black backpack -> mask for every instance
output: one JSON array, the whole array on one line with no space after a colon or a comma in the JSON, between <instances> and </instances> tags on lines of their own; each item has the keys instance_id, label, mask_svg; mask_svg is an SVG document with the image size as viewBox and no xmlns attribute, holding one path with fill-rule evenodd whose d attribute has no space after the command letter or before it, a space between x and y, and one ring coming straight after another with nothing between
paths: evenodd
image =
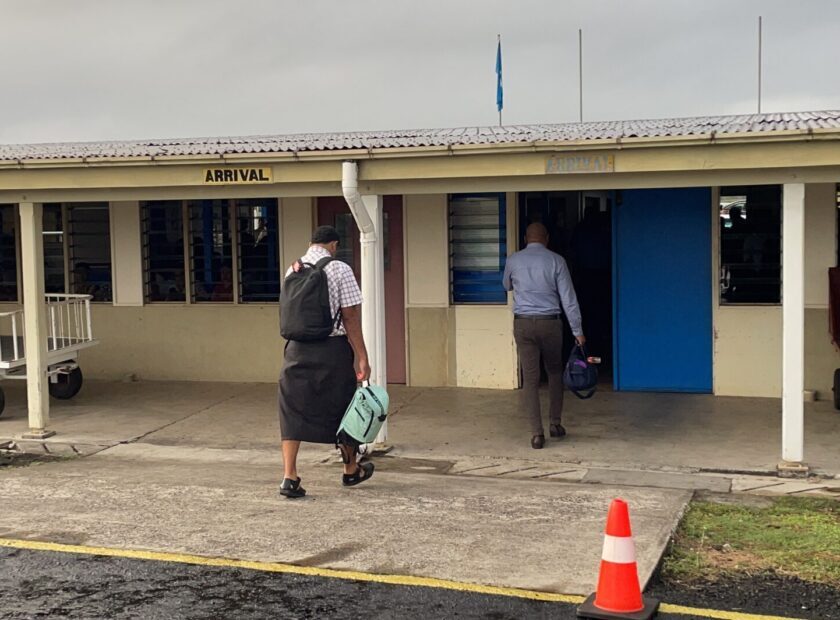
<instances>
[{"instance_id":1,"label":"black backpack","mask_svg":"<svg viewBox=\"0 0 840 620\"><path fill-rule=\"evenodd\" d=\"M295 341L312 341L323 340L329 337L340 321L340 310L334 318L331 312L327 274L324 269L335 258L326 256L315 264L300 262L302 268L298 271L293 271L286 277L280 296L280 332L283 339Z\"/></svg>"},{"instance_id":2,"label":"black backpack","mask_svg":"<svg viewBox=\"0 0 840 620\"><path fill-rule=\"evenodd\" d=\"M564 381L567 387L577 396L582 399L590 399L595 393L598 380L598 373L595 365L588 362L587 355L585 348L576 344L569 357L564 374Z\"/></svg>"}]
</instances>

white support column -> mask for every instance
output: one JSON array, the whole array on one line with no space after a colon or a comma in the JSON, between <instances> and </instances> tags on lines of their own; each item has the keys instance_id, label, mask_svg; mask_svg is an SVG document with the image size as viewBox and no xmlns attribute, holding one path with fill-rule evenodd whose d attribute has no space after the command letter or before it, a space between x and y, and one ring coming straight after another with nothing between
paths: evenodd
<instances>
[{"instance_id":1,"label":"white support column","mask_svg":"<svg viewBox=\"0 0 840 620\"><path fill-rule=\"evenodd\" d=\"M387 386L386 336L385 331L383 198L379 195L362 196L359 191L359 174L357 161L344 161L342 165L342 192L360 231L362 274L362 329L373 375L372 380L383 387ZM381 444L387 439L387 427L384 425L375 442Z\"/></svg>"},{"instance_id":2,"label":"white support column","mask_svg":"<svg viewBox=\"0 0 840 620\"><path fill-rule=\"evenodd\" d=\"M384 285L384 228L383 199L381 195L363 195L362 200L374 226L376 241L369 245L362 244L362 266L370 265L374 267L362 274L363 298L374 302L362 307L364 337L370 358L373 373L372 380L376 385L387 386L387 372ZM387 439L387 421L377 437L377 443L384 443ZM373 258L366 261L366 252L373 252Z\"/></svg>"},{"instance_id":3,"label":"white support column","mask_svg":"<svg viewBox=\"0 0 840 620\"><path fill-rule=\"evenodd\" d=\"M782 281L783 295L783 344L782 461L779 465L780 474L794 475L807 473L807 467L803 464L804 458L804 248L805 222L805 186L801 183L783 185L783 253L782 257L783 265Z\"/></svg>"},{"instance_id":4,"label":"white support column","mask_svg":"<svg viewBox=\"0 0 840 620\"><path fill-rule=\"evenodd\" d=\"M21 240L21 267L23 288L25 355L26 362L28 409L30 432L25 434L24 438L42 439L52 436L54 432L47 429L49 422L49 401L47 367L47 321L44 288L43 213L42 204L25 202L20 204Z\"/></svg>"}]
</instances>

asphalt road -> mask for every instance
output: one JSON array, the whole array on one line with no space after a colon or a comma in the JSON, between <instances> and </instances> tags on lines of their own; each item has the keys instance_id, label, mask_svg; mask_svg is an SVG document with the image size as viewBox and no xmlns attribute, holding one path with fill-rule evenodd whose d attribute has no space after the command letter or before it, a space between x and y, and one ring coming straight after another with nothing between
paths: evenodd
<instances>
[{"instance_id":1,"label":"asphalt road","mask_svg":"<svg viewBox=\"0 0 840 620\"><path fill-rule=\"evenodd\" d=\"M9 620L37 618L128 618L161 619L242 618L303 619L352 618L391 619L480 618L497 620L510 619L570 619L575 617L575 605L423 587L403 586L257 571L237 568L199 566L188 564L4 548L0 550L0 617ZM660 614L658 618L700 618L705 616Z\"/></svg>"}]
</instances>

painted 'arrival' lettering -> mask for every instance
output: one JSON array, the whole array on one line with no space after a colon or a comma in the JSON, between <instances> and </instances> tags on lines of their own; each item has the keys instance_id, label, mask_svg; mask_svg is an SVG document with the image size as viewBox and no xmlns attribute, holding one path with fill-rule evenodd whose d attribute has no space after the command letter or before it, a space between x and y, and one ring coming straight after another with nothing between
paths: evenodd
<instances>
[{"instance_id":1,"label":"painted 'arrival' lettering","mask_svg":"<svg viewBox=\"0 0 840 620\"><path fill-rule=\"evenodd\" d=\"M271 176L269 170L264 168L218 168L205 170L204 179L204 184L237 184L260 183L271 182Z\"/></svg>"}]
</instances>

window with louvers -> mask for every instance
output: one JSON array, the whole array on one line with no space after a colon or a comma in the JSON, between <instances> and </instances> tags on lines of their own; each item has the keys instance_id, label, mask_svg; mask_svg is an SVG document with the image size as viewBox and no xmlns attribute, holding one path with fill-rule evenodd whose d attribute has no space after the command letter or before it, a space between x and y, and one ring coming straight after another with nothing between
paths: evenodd
<instances>
[{"instance_id":1,"label":"window with louvers","mask_svg":"<svg viewBox=\"0 0 840 620\"><path fill-rule=\"evenodd\" d=\"M488 194L450 195L449 200L450 267L451 300L455 304L503 304L507 302L507 295L501 283L507 254L507 235L505 195L501 193Z\"/></svg>"},{"instance_id":2,"label":"window with louvers","mask_svg":"<svg viewBox=\"0 0 840 620\"><path fill-rule=\"evenodd\" d=\"M183 206L181 201L150 201L141 203L144 241L143 247L144 273L146 296L147 302L186 302L186 279L183 228Z\"/></svg>"},{"instance_id":3,"label":"window with louvers","mask_svg":"<svg viewBox=\"0 0 840 620\"><path fill-rule=\"evenodd\" d=\"M64 293L90 295L94 302L111 302L113 298L112 281L112 266L110 228L110 208L107 202L43 204L43 227L45 292L50 293Z\"/></svg>"},{"instance_id":4,"label":"window with louvers","mask_svg":"<svg viewBox=\"0 0 840 620\"><path fill-rule=\"evenodd\" d=\"M147 302L214 303L278 303L281 279L279 248L279 206L276 198L261 199L236 199L141 202L143 229L143 250L146 297Z\"/></svg>"},{"instance_id":5,"label":"window with louvers","mask_svg":"<svg viewBox=\"0 0 840 620\"><path fill-rule=\"evenodd\" d=\"M721 187L720 206L720 233L721 273L720 290L721 304L777 304L781 303L782 281L781 225L782 209L782 186Z\"/></svg>"}]
</instances>

